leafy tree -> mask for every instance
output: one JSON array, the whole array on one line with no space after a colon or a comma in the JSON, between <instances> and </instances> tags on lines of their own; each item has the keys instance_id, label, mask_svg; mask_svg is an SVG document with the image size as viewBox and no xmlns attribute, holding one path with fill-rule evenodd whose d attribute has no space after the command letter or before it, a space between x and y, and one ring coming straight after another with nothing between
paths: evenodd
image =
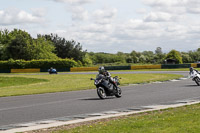
<instances>
[{"instance_id":1,"label":"leafy tree","mask_svg":"<svg viewBox=\"0 0 200 133\"><path fill-rule=\"evenodd\" d=\"M124 63L126 62L126 58L125 54L121 53L116 54L102 53L96 53L90 52L89 54L94 64L110 63Z\"/></svg>"},{"instance_id":2,"label":"leafy tree","mask_svg":"<svg viewBox=\"0 0 200 133\"><path fill-rule=\"evenodd\" d=\"M26 48L29 41L29 44L32 40L31 36L27 32L20 30L14 29L13 31L9 33L10 39L10 40L7 47L6 46L6 50L8 58L11 58L16 60L17 59L23 59L27 60L28 58L28 54Z\"/></svg>"},{"instance_id":3,"label":"leafy tree","mask_svg":"<svg viewBox=\"0 0 200 133\"><path fill-rule=\"evenodd\" d=\"M158 63L162 64L164 60L166 55L164 54L158 54L154 55L154 63Z\"/></svg>"},{"instance_id":4,"label":"leafy tree","mask_svg":"<svg viewBox=\"0 0 200 133\"><path fill-rule=\"evenodd\" d=\"M162 51L162 48L161 47L157 47L155 51L154 59L154 63L163 63L164 57L165 59L165 55Z\"/></svg>"},{"instance_id":5,"label":"leafy tree","mask_svg":"<svg viewBox=\"0 0 200 133\"><path fill-rule=\"evenodd\" d=\"M69 58L73 58L75 60L83 61L83 59L86 53L87 52L82 50L82 47L79 42L78 44L77 42L73 40L71 41L67 41L68 44L72 46L72 49L69 53Z\"/></svg>"},{"instance_id":6,"label":"leafy tree","mask_svg":"<svg viewBox=\"0 0 200 133\"><path fill-rule=\"evenodd\" d=\"M183 52L181 52L181 56L182 56L183 63L191 63L192 61L192 59L189 55L189 53Z\"/></svg>"},{"instance_id":7,"label":"leafy tree","mask_svg":"<svg viewBox=\"0 0 200 133\"><path fill-rule=\"evenodd\" d=\"M161 47L157 47L155 51L155 54L159 55L157 54L164 54L162 52L162 48Z\"/></svg>"},{"instance_id":8,"label":"leafy tree","mask_svg":"<svg viewBox=\"0 0 200 133\"><path fill-rule=\"evenodd\" d=\"M9 31L6 29L4 31L0 30L0 59L3 60L7 59L8 57L7 58L6 48L8 45L10 41Z\"/></svg>"},{"instance_id":9,"label":"leafy tree","mask_svg":"<svg viewBox=\"0 0 200 133\"><path fill-rule=\"evenodd\" d=\"M126 54L122 52L118 52L117 54L117 58L119 58L119 61L118 62L122 63L126 63L127 54Z\"/></svg>"},{"instance_id":10,"label":"leafy tree","mask_svg":"<svg viewBox=\"0 0 200 133\"><path fill-rule=\"evenodd\" d=\"M45 38L41 37L38 38L34 40L33 41L33 42L28 44L27 49L26 48L28 55L29 53L29 60L35 59L39 60L37 59L58 59L58 57L52 52L56 49L55 48L52 43L51 41L45 40Z\"/></svg>"},{"instance_id":11,"label":"leafy tree","mask_svg":"<svg viewBox=\"0 0 200 133\"><path fill-rule=\"evenodd\" d=\"M0 47L1 51L3 48L3 52L0 53L1 55L1 59L7 60L12 58L12 59L16 60L21 59L27 60L38 59L56 59L57 57L53 52L55 48L54 47L52 44L53 43L44 39L46 38L41 38L33 39L30 34L24 31L16 29L12 30L14 31L8 32L6 29L3 33L1 30L0 39L0 43L1 41Z\"/></svg>"},{"instance_id":12,"label":"leafy tree","mask_svg":"<svg viewBox=\"0 0 200 133\"><path fill-rule=\"evenodd\" d=\"M130 55L126 57L126 62L129 63L133 63L133 60L131 56Z\"/></svg>"},{"instance_id":13,"label":"leafy tree","mask_svg":"<svg viewBox=\"0 0 200 133\"><path fill-rule=\"evenodd\" d=\"M131 57L133 62L131 63L138 63L139 62L139 58L141 54L136 52L136 51L133 50L130 54Z\"/></svg>"},{"instance_id":14,"label":"leafy tree","mask_svg":"<svg viewBox=\"0 0 200 133\"><path fill-rule=\"evenodd\" d=\"M83 59L83 65L86 66L92 65L93 63L92 59L91 59L89 54L87 53L86 53L84 58Z\"/></svg>"},{"instance_id":15,"label":"leafy tree","mask_svg":"<svg viewBox=\"0 0 200 133\"><path fill-rule=\"evenodd\" d=\"M8 44L8 43L10 40L9 32L6 28L4 31L0 30L0 44L4 45Z\"/></svg>"},{"instance_id":16,"label":"leafy tree","mask_svg":"<svg viewBox=\"0 0 200 133\"><path fill-rule=\"evenodd\" d=\"M179 52L175 50L171 50L167 55L165 58L166 59L172 59L176 60L176 63L178 63L182 64L183 62L182 63L182 58L180 52Z\"/></svg>"},{"instance_id":17,"label":"leafy tree","mask_svg":"<svg viewBox=\"0 0 200 133\"><path fill-rule=\"evenodd\" d=\"M49 35L37 35L40 37L42 36L46 38L46 40L49 40L54 43L52 44L55 46L55 50L54 53L59 57L64 59L65 58L72 58L77 61L80 60L78 61L83 61L84 56L85 58L86 51L83 51L82 47L79 42L78 44L75 40L74 42L74 40L70 41L65 40L65 38L62 38L57 35L51 34Z\"/></svg>"},{"instance_id":18,"label":"leafy tree","mask_svg":"<svg viewBox=\"0 0 200 133\"><path fill-rule=\"evenodd\" d=\"M139 62L142 63L146 63L146 57L143 55L142 54L139 58Z\"/></svg>"},{"instance_id":19,"label":"leafy tree","mask_svg":"<svg viewBox=\"0 0 200 133\"><path fill-rule=\"evenodd\" d=\"M151 51L145 51L141 53L144 57L142 57L144 61L145 58L145 62L143 63L154 63L154 53ZM140 55L140 57L141 57L141 56Z\"/></svg>"},{"instance_id":20,"label":"leafy tree","mask_svg":"<svg viewBox=\"0 0 200 133\"><path fill-rule=\"evenodd\" d=\"M189 54L188 52L190 59L191 57L191 62L195 62L200 61L200 48L199 48L195 51L189 51Z\"/></svg>"},{"instance_id":21,"label":"leafy tree","mask_svg":"<svg viewBox=\"0 0 200 133\"><path fill-rule=\"evenodd\" d=\"M4 46L2 42L3 38L3 34L1 30L0 32L0 59L2 59L2 55L3 57L4 52L3 48Z\"/></svg>"}]
</instances>

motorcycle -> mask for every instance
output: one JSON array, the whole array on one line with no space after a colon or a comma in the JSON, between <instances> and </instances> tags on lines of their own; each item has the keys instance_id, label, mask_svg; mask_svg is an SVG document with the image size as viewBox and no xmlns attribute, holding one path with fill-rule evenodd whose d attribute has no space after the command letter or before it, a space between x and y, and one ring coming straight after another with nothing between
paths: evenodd
<instances>
[{"instance_id":1,"label":"motorcycle","mask_svg":"<svg viewBox=\"0 0 200 133\"><path fill-rule=\"evenodd\" d=\"M48 69L49 74L57 74L57 70L54 68L52 69Z\"/></svg>"},{"instance_id":2,"label":"motorcycle","mask_svg":"<svg viewBox=\"0 0 200 133\"><path fill-rule=\"evenodd\" d=\"M115 76L113 79L114 83L116 84L117 88L111 83L107 80L106 80L104 75L100 74L98 74L96 78L96 79L91 78L91 80L94 80L94 85L95 85L97 89L97 93L100 99L104 99L108 96L117 96L115 97L119 98L123 95L122 94L121 88L118 87L118 85L120 85L119 81L118 76Z\"/></svg>"},{"instance_id":3,"label":"motorcycle","mask_svg":"<svg viewBox=\"0 0 200 133\"><path fill-rule=\"evenodd\" d=\"M199 87L200 85L200 75L197 71L193 70L191 71L190 72L190 78L192 78L193 82L194 80Z\"/></svg>"}]
</instances>

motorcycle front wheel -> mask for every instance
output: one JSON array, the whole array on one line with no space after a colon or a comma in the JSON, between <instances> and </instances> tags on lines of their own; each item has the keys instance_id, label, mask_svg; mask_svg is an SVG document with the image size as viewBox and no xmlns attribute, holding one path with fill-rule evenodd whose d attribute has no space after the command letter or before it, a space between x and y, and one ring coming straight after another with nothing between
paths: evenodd
<instances>
[{"instance_id":1,"label":"motorcycle front wheel","mask_svg":"<svg viewBox=\"0 0 200 133\"><path fill-rule=\"evenodd\" d=\"M100 87L97 88L97 92L98 96L102 99L105 99L106 97L106 93L104 88Z\"/></svg>"},{"instance_id":2,"label":"motorcycle front wheel","mask_svg":"<svg viewBox=\"0 0 200 133\"><path fill-rule=\"evenodd\" d=\"M123 95L122 94L121 88L117 87L117 93L114 95L118 98L119 98Z\"/></svg>"}]
</instances>

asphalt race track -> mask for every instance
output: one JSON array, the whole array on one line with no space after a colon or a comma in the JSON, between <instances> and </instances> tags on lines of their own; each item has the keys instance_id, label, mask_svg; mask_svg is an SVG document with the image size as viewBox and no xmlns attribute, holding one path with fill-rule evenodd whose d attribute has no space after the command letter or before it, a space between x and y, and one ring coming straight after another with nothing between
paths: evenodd
<instances>
[{"instance_id":1,"label":"asphalt race track","mask_svg":"<svg viewBox=\"0 0 200 133\"><path fill-rule=\"evenodd\" d=\"M114 98L114 97L104 100L100 100L97 95L96 90L90 90L69 92L55 93L22 96L6 97L0 98L0 127L3 127L12 124L28 123L36 121L47 120L51 119L64 117L69 116L74 116L92 113L96 113L118 109L122 109L126 108L162 104L167 104L175 101L182 100L192 99L200 97L200 86L197 86L195 82L190 79L185 79L177 81L171 81L160 83L142 84L122 87L122 98ZM150 73L170 73L181 74L187 77L189 72L177 72L179 71L164 72L160 71L160 72L154 71L156 72L147 72ZM114 73L148 73L146 72L111 72ZM81 74L87 74L86 72ZM90 84L93 84L92 80Z\"/></svg>"}]
</instances>

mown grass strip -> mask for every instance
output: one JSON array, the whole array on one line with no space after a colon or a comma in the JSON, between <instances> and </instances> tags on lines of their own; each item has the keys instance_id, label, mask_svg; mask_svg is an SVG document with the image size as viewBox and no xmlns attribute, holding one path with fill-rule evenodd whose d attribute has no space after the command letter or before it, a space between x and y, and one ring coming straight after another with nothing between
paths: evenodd
<instances>
[{"instance_id":1,"label":"mown grass strip","mask_svg":"<svg viewBox=\"0 0 200 133\"><path fill-rule=\"evenodd\" d=\"M42 82L46 82L49 80L44 79L32 78L18 77L0 77L0 88L3 87L17 86L22 85L26 85L38 83Z\"/></svg>"},{"instance_id":2,"label":"mown grass strip","mask_svg":"<svg viewBox=\"0 0 200 133\"><path fill-rule=\"evenodd\" d=\"M65 127L56 128L57 131L54 131L54 133L103 133L153 133L151 132L160 133L198 133L200 130L200 104L195 104L197 105L193 105L176 108L163 110L144 113L131 115L112 119L112 120L107 119L105 120L101 120L94 122L90 122L88 125L87 123L82 126L80 126L70 129L67 126ZM71 127L73 127L72 124Z\"/></svg>"},{"instance_id":3,"label":"mown grass strip","mask_svg":"<svg viewBox=\"0 0 200 133\"><path fill-rule=\"evenodd\" d=\"M94 89L95 87L93 81L90 80L90 78L94 78L97 76L93 74L86 74L88 75L82 74L73 74L43 75L11 75L7 74L3 76L5 79L7 78L8 80L5 87L5 85L1 87L0 88L0 97L7 96L25 95L34 94L51 93L56 92L73 91L90 89ZM176 79L182 77L181 75L167 74L118 74L118 76L122 78L121 81L121 85L133 84L138 83L144 83L156 81L162 81L172 79ZM27 79L32 80L33 77L33 79L37 79L41 82L34 82L34 84L31 80L29 85ZM10 80L17 78L22 78L22 81L18 81ZM39 79L42 79L48 82L44 82ZM115 76L114 73L113 76Z\"/></svg>"}]
</instances>

